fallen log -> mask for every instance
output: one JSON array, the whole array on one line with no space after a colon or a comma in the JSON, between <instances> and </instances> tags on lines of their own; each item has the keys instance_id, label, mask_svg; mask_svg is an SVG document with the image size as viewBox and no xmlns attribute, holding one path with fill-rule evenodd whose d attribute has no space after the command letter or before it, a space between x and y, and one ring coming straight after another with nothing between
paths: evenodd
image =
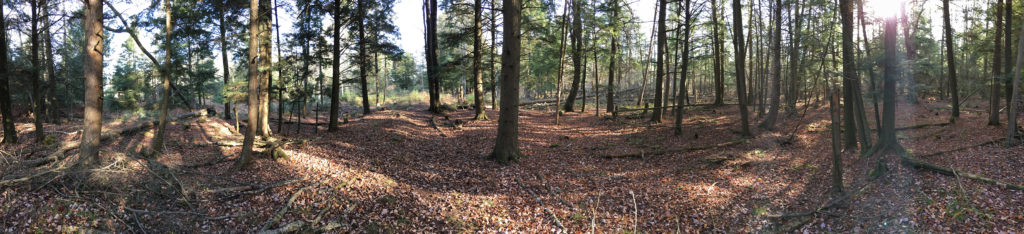
<instances>
[{"instance_id":1,"label":"fallen log","mask_svg":"<svg viewBox=\"0 0 1024 234\"><path fill-rule=\"evenodd\" d=\"M268 234L291 233L300 231L305 225L306 225L304 221L299 220L288 224L282 227L277 229L267 230L262 230L256 233L261 234Z\"/></svg>"},{"instance_id":2,"label":"fallen log","mask_svg":"<svg viewBox=\"0 0 1024 234\"><path fill-rule=\"evenodd\" d=\"M22 161L21 164L28 167L34 167L58 160L63 159L66 153L72 150L79 148L81 143L80 141L71 141L63 144L54 152L45 157L41 158ZM158 124L159 120L150 120L124 128L118 129L114 129L102 133L100 137L100 142L115 138L113 137L134 133L148 129ZM177 116L171 121L178 121L183 119L201 116L205 116L205 110L192 112Z\"/></svg>"},{"instance_id":3,"label":"fallen log","mask_svg":"<svg viewBox=\"0 0 1024 234\"><path fill-rule=\"evenodd\" d=\"M952 176L957 176L975 180L977 181L1015 190L1024 191L1024 186L1013 184L999 180L985 177L980 175L964 172L930 163L921 160L908 153L904 152L899 154L903 163L918 169L925 169L933 171L943 175Z\"/></svg>"},{"instance_id":4,"label":"fallen log","mask_svg":"<svg viewBox=\"0 0 1024 234\"><path fill-rule=\"evenodd\" d=\"M949 153L960 151L972 148L984 146L992 144L998 143L1005 140L1007 138L1003 137L992 140L980 143L974 145L966 146L950 150L944 151L935 152L926 154L920 156L921 158L928 157L936 156L944 154Z\"/></svg>"},{"instance_id":5,"label":"fallen log","mask_svg":"<svg viewBox=\"0 0 1024 234\"><path fill-rule=\"evenodd\" d=\"M732 141L717 144L701 146L678 148L673 148L657 150L652 151L648 152L642 150L639 152L628 153L614 154L608 154L601 157L608 159L640 157L641 158L646 156L657 155L676 152L694 151L701 150L711 149L735 145L739 144L745 141L745 139L739 138Z\"/></svg>"}]
</instances>

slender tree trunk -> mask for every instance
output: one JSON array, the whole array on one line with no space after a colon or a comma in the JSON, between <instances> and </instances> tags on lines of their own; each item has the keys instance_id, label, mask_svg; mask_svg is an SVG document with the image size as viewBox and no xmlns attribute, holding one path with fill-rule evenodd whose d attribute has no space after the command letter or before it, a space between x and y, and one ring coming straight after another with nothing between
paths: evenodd
<instances>
[{"instance_id":1,"label":"slender tree trunk","mask_svg":"<svg viewBox=\"0 0 1024 234\"><path fill-rule=\"evenodd\" d=\"M836 194L842 194L843 192L842 165L841 144L841 130L839 126L840 122L839 97L839 89L834 89L829 96L829 103L831 119L832 155L832 184L833 192ZM849 8L850 1L840 1L841 7L845 6ZM844 70L844 76L853 72ZM841 13L845 16L846 12L841 10Z\"/></svg>"},{"instance_id":2,"label":"slender tree trunk","mask_svg":"<svg viewBox=\"0 0 1024 234\"><path fill-rule=\"evenodd\" d=\"M1010 83L1010 74L1013 64L1013 55L1012 51L1016 51L1012 44L1013 36L1012 26L1013 24L1013 0L1005 0L1004 9L1004 17L1005 23L1003 24L1004 28L1004 36L1003 40L1005 53L1003 53L1004 57L1003 61L1004 65L1003 67L1005 76L1003 77L1004 85L1005 100L1007 109L1010 108L1012 96L1010 96L1012 86Z\"/></svg>"},{"instance_id":3,"label":"slender tree trunk","mask_svg":"<svg viewBox=\"0 0 1024 234\"><path fill-rule=\"evenodd\" d=\"M612 31L610 45L611 49L609 59L609 71L607 87L607 95L606 112L611 113L616 117L614 96L615 94L615 78L617 47L617 27L619 8L616 0L612 0L612 21L611 25Z\"/></svg>"},{"instance_id":4,"label":"slender tree trunk","mask_svg":"<svg viewBox=\"0 0 1024 234\"><path fill-rule=\"evenodd\" d=\"M45 108L45 114L48 122L57 123L58 117L56 93L56 83L54 54L51 29L49 2L48 0L41 0L43 8L43 34L44 58L45 63L44 67L45 71L45 75L47 84L44 91L46 92L44 104Z\"/></svg>"},{"instance_id":5,"label":"slender tree trunk","mask_svg":"<svg viewBox=\"0 0 1024 234\"><path fill-rule=\"evenodd\" d=\"M801 91L801 84L804 79L801 76L801 54L802 56L801 45L802 17L804 7L799 0L794 3L793 23L790 31L792 40L790 44L789 80L787 93L785 110L789 116L796 113L796 109L797 101L799 100Z\"/></svg>"},{"instance_id":6,"label":"slender tree trunk","mask_svg":"<svg viewBox=\"0 0 1024 234\"><path fill-rule=\"evenodd\" d=\"M722 58L724 52L723 43L719 32L718 9L717 0L711 0L712 8L712 42L714 57L713 56L714 64L714 93L715 97L714 101L714 105L723 105L724 91L724 66Z\"/></svg>"},{"instance_id":7,"label":"slender tree trunk","mask_svg":"<svg viewBox=\"0 0 1024 234\"><path fill-rule=\"evenodd\" d=\"M11 106L9 86L9 75L7 69L8 56L2 56L0 59L0 119L3 123L4 136L2 142L4 144L16 144L18 141L18 135L14 123L14 119L12 115ZM6 55L8 50L7 32L5 29L0 36L0 43L3 43L0 47L0 54ZM0 25L6 25L6 17L1 6L0 9Z\"/></svg>"},{"instance_id":8,"label":"slender tree trunk","mask_svg":"<svg viewBox=\"0 0 1024 234\"><path fill-rule=\"evenodd\" d=\"M771 73L772 75L769 93L770 102L768 112L766 117L760 125L760 127L769 130L774 130L775 124L779 110L780 103L781 61L781 25L782 19L781 0L775 0L775 6L773 12L774 21L773 35L771 40L772 48L771 63L772 69ZM792 92L787 95L787 100L790 96L794 96Z\"/></svg>"},{"instance_id":9,"label":"slender tree trunk","mask_svg":"<svg viewBox=\"0 0 1024 234\"><path fill-rule=\"evenodd\" d=\"M39 19L38 12L40 7L37 0L30 0L31 16L30 50L32 69L30 69L32 90L32 101L35 138L34 142L42 142L45 136L45 132L43 126L43 119L45 119L45 108L43 102L43 93L41 87L41 82L39 69L41 66L39 59L39 30L38 23Z\"/></svg>"},{"instance_id":10,"label":"slender tree trunk","mask_svg":"<svg viewBox=\"0 0 1024 234\"><path fill-rule=\"evenodd\" d=\"M340 106L340 100L339 96L341 80L340 79L340 62L341 58L340 43L341 34L340 29L342 27L341 6L341 0L335 0L333 12L334 19L333 34L334 38L331 57L332 57L332 71L330 101L331 99L329 118L328 131L336 131L338 128L338 117Z\"/></svg>"},{"instance_id":11,"label":"slender tree trunk","mask_svg":"<svg viewBox=\"0 0 1024 234\"><path fill-rule=\"evenodd\" d=\"M950 20L949 7L949 0L943 0L943 23L947 61L947 65L950 88L952 95L951 99L952 105L951 122L955 122L959 115L959 94L958 90L955 57L955 52L954 54L952 31Z\"/></svg>"},{"instance_id":12,"label":"slender tree trunk","mask_svg":"<svg viewBox=\"0 0 1024 234\"><path fill-rule=\"evenodd\" d=\"M638 96L636 105L639 106L643 105L643 102L645 98L647 85L648 81L648 76L650 64L653 56L654 56L653 49L655 45L655 41L657 33L657 24L653 24L651 28L651 35L648 41L648 49L647 54L642 62L643 67L640 92ZM658 12L661 3L655 5L655 12Z\"/></svg>"},{"instance_id":13,"label":"slender tree trunk","mask_svg":"<svg viewBox=\"0 0 1024 234\"><path fill-rule=\"evenodd\" d=\"M502 54L502 75L501 110L498 121L498 131L494 148L489 157L495 160L500 164L507 164L512 161L516 161L523 155L519 149L518 129L519 79L520 53L521 49L520 40L520 0L503 0L503 7L504 23L503 34L504 42Z\"/></svg>"},{"instance_id":14,"label":"slender tree trunk","mask_svg":"<svg viewBox=\"0 0 1024 234\"><path fill-rule=\"evenodd\" d=\"M749 115L747 106L745 74L745 50L743 30L742 9L741 0L732 0L733 16L733 40L735 56L735 65L737 93L741 118L741 136L748 137L752 136L749 126Z\"/></svg>"},{"instance_id":15,"label":"slender tree trunk","mask_svg":"<svg viewBox=\"0 0 1024 234\"><path fill-rule=\"evenodd\" d=\"M840 11L842 38L843 81L844 88L849 94L845 96L844 110L848 111L845 116L848 128L846 130L852 132L847 134L847 143L859 133L861 138L861 152L866 152L870 146L870 139L863 111L863 106L861 102L860 89L859 85L860 81L856 73L856 58L854 55L854 42L853 38L854 32L852 6L852 1L841 1L840 6ZM852 147L849 143L847 149ZM849 124L853 121L853 125Z\"/></svg>"},{"instance_id":16,"label":"slender tree trunk","mask_svg":"<svg viewBox=\"0 0 1024 234\"><path fill-rule=\"evenodd\" d=\"M227 46L226 24L225 20L227 12L227 8L228 0L223 0L225 1L221 4L225 4L221 10L221 15L219 18L219 29L221 40L221 50L223 73L223 82L225 87L229 86L230 80L230 68L227 50L228 44ZM231 99L225 97L224 108L224 119L230 120L232 113L232 106Z\"/></svg>"},{"instance_id":17,"label":"slender tree trunk","mask_svg":"<svg viewBox=\"0 0 1024 234\"><path fill-rule=\"evenodd\" d=\"M103 47L103 12L101 0L89 0L84 2L84 34L86 38L84 60L83 64L85 83L85 105L82 138L81 136L80 158L75 167L84 168L90 168L96 165L100 160L99 156L100 140L102 128L102 115ZM5 124L11 119L7 117Z\"/></svg>"},{"instance_id":18,"label":"slender tree trunk","mask_svg":"<svg viewBox=\"0 0 1024 234\"><path fill-rule=\"evenodd\" d=\"M360 81L362 94L363 114L367 115L371 113L368 94L367 73L367 63L366 58L368 55L366 40L365 17L365 3L361 0L357 0L357 10L358 18L356 19L358 28L358 38L359 59L358 57Z\"/></svg>"},{"instance_id":19,"label":"slender tree trunk","mask_svg":"<svg viewBox=\"0 0 1024 234\"><path fill-rule=\"evenodd\" d=\"M868 71L867 71L870 83L869 89L869 93L871 93L874 110L874 114L876 126L876 129L882 129L880 113L881 113L878 103L878 93L876 93L876 86L874 68L874 63L868 65ZM863 41L864 50L867 58L872 58L869 40L866 33L866 22L864 19L864 14L863 7L866 0L861 0L858 6L858 16L861 23L861 30ZM882 138L881 131L878 131L880 144Z\"/></svg>"},{"instance_id":20,"label":"slender tree trunk","mask_svg":"<svg viewBox=\"0 0 1024 234\"><path fill-rule=\"evenodd\" d=\"M560 32L561 36L559 51L558 64L558 68L556 83L556 93L555 100L556 98L555 113L555 125L559 125L560 116L559 109L558 109L561 105L562 79L564 68L565 49L566 43L566 38L569 34L567 30L569 26L568 17L568 13L571 6L570 0L566 0L565 5L563 10L561 30Z\"/></svg>"},{"instance_id":21,"label":"slender tree trunk","mask_svg":"<svg viewBox=\"0 0 1024 234\"><path fill-rule=\"evenodd\" d=\"M567 97L566 102L562 109L568 112L574 112L575 102L577 97L577 93L581 87L581 79L585 71L585 61L582 61L581 57L584 52L583 50L582 27L582 8L583 2L580 0L573 0L572 7L573 11L572 30L572 42L573 78L570 90Z\"/></svg>"},{"instance_id":22,"label":"slender tree trunk","mask_svg":"<svg viewBox=\"0 0 1024 234\"><path fill-rule=\"evenodd\" d=\"M678 89L678 92L676 96L676 102L677 108L675 108L674 134L678 136L682 134L683 118L683 110L682 106L684 97L687 96L687 92L685 84L686 78L688 75L690 52L690 41L692 20L691 11L691 0L685 0L685 5L684 10L685 30L683 33L683 47L681 55L681 63L679 64L681 85Z\"/></svg>"},{"instance_id":23,"label":"slender tree trunk","mask_svg":"<svg viewBox=\"0 0 1024 234\"><path fill-rule=\"evenodd\" d=\"M993 47L994 45L993 58L993 75L990 98L989 109L989 116L988 125L993 126L1000 125L999 115L999 111L1001 104L1000 97L1001 87L1000 82L1004 76L1002 68L1003 62L1002 60L1003 56L1003 44L1002 40L1003 34L1003 27L1002 23L1003 19L1003 2L1000 0L995 2L996 8L996 16L994 22L995 33Z\"/></svg>"},{"instance_id":24,"label":"slender tree trunk","mask_svg":"<svg viewBox=\"0 0 1024 234\"><path fill-rule=\"evenodd\" d=\"M278 123L277 130L279 133L283 133L283 127L284 123L283 112L284 107L283 102L283 98L284 84L286 83L282 77L283 73L282 66L275 66L277 71L278 88L276 88L278 95L277 94L278 104L278 117L277 115ZM280 64L282 59L284 59L281 52L281 47L280 43L281 39L280 34L280 27L279 25L280 21L277 12L278 4L277 0L274 0L273 5L271 9L273 14L274 30L276 36L276 40L275 45L277 50L278 58L278 64Z\"/></svg>"},{"instance_id":25,"label":"slender tree trunk","mask_svg":"<svg viewBox=\"0 0 1024 234\"><path fill-rule=\"evenodd\" d=\"M491 9L490 8L491 19L490 17L491 27L490 34L491 38L490 57L490 72L491 88L490 86L491 94L491 103L492 109L498 109L497 100L497 85L498 81L496 78L496 71L495 48L497 47L496 38L497 25L496 24L496 12L497 10L495 4L496 0L489 0Z\"/></svg>"},{"instance_id":26,"label":"slender tree trunk","mask_svg":"<svg viewBox=\"0 0 1024 234\"><path fill-rule=\"evenodd\" d=\"M166 135L166 126L168 119L169 102L171 90L171 60L173 48L173 44L172 39L173 35L172 14L170 0L164 0L165 15L165 57L163 70L161 72L161 78L162 87L161 94L162 96L159 104L160 112L159 122L156 134L152 142L152 156L156 157L163 153L163 142Z\"/></svg>"}]
</instances>

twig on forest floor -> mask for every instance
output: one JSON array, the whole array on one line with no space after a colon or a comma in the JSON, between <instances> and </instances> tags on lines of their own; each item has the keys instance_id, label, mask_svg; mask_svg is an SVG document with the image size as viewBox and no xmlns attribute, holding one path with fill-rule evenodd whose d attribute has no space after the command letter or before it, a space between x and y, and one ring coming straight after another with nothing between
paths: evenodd
<instances>
[{"instance_id":1,"label":"twig on forest floor","mask_svg":"<svg viewBox=\"0 0 1024 234\"><path fill-rule=\"evenodd\" d=\"M554 197L564 205L573 210L576 210L576 207L571 203L563 199L555 192L555 188L554 188L546 183L546 180L544 176L538 172L535 172L535 175L540 179L541 183L541 184L545 185L546 188L549 194L550 195Z\"/></svg>"},{"instance_id":2,"label":"twig on forest floor","mask_svg":"<svg viewBox=\"0 0 1024 234\"><path fill-rule=\"evenodd\" d=\"M638 207L636 201L634 192L631 189L629 192L630 196L631 195L634 208L633 230L634 231L631 232L636 233L637 229L638 217Z\"/></svg>"},{"instance_id":3,"label":"twig on forest floor","mask_svg":"<svg viewBox=\"0 0 1024 234\"><path fill-rule=\"evenodd\" d=\"M267 220L259 231L259 232L263 232L268 230L271 226L279 221L287 212L294 202L303 191L311 186L307 186L300 189L291 196L286 203L286 204L281 207L275 215L271 217L268 221Z\"/></svg>"}]
</instances>

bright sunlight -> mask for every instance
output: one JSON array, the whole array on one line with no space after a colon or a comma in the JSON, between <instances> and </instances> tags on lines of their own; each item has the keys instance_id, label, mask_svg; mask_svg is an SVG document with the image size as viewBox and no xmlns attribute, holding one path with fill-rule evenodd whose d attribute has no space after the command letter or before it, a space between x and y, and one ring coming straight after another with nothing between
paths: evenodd
<instances>
[{"instance_id":1,"label":"bright sunlight","mask_svg":"<svg viewBox=\"0 0 1024 234\"><path fill-rule=\"evenodd\" d=\"M885 17L892 16L900 12L900 8L905 1L906 0L868 0L865 11L876 17Z\"/></svg>"}]
</instances>

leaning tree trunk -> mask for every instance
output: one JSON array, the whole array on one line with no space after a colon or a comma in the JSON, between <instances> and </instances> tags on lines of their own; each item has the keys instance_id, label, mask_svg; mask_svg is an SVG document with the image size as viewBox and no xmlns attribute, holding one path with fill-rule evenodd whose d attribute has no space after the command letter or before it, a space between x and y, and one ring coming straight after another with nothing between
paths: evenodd
<instances>
[{"instance_id":1,"label":"leaning tree trunk","mask_svg":"<svg viewBox=\"0 0 1024 234\"><path fill-rule=\"evenodd\" d=\"M582 77L584 78L585 62L580 60L583 53L582 24L582 8L583 2L579 0L573 0L572 8L573 6L572 35L572 44L573 74L573 78L567 98L563 108L567 112L574 112L575 102L577 97L577 93L581 87Z\"/></svg>"},{"instance_id":2,"label":"leaning tree trunk","mask_svg":"<svg viewBox=\"0 0 1024 234\"><path fill-rule=\"evenodd\" d=\"M741 119L741 135L745 137L752 136L749 126L749 115L747 106L745 74L745 47L743 37L742 6L740 2L742 0L733 0L732 4L733 12L733 40L735 55L735 64L737 95L738 99Z\"/></svg>"},{"instance_id":3,"label":"leaning tree trunk","mask_svg":"<svg viewBox=\"0 0 1024 234\"><path fill-rule=\"evenodd\" d=\"M495 160L500 164L506 164L512 161L516 161L523 155L518 146L518 118L520 53L521 49L520 40L520 0L503 0L504 28L503 34L504 42L502 54L501 105L498 122L498 130L495 147L489 157Z\"/></svg>"},{"instance_id":4,"label":"leaning tree trunk","mask_svg":"<svg viewBox=\"0 0 1024 234\"><path fill-rule=\"evenodd\" d=\"M103 53L103 17L102 0L89 0L84 3L84 34L86 38L85 45L88 45L84 58L83 66L85 82L84 120L79 159L76 166L80 168L90 168L96 165L100 160L99 155L100 142L102 127L102 109Z\"/></svg>"},{"instance_id":5,"label":"leaning tree trunk","mask_svg":"<svg viewBox=\"0 0 1024 234\"><path fill-rule=\"evenodd\" d=\"M235 162L232 168L235 170L245 169L251 162L253 158L253 146L258 130L256 127L259 120L258 114L260 103L260 80L261 72L259 71L261 67L258 60L267 58L261 58L258 53L260 41L259 10L259 0L250 0L249 38L248 65L248 126L244 136L241 155Z\"/></svg>"}]
</instances>

